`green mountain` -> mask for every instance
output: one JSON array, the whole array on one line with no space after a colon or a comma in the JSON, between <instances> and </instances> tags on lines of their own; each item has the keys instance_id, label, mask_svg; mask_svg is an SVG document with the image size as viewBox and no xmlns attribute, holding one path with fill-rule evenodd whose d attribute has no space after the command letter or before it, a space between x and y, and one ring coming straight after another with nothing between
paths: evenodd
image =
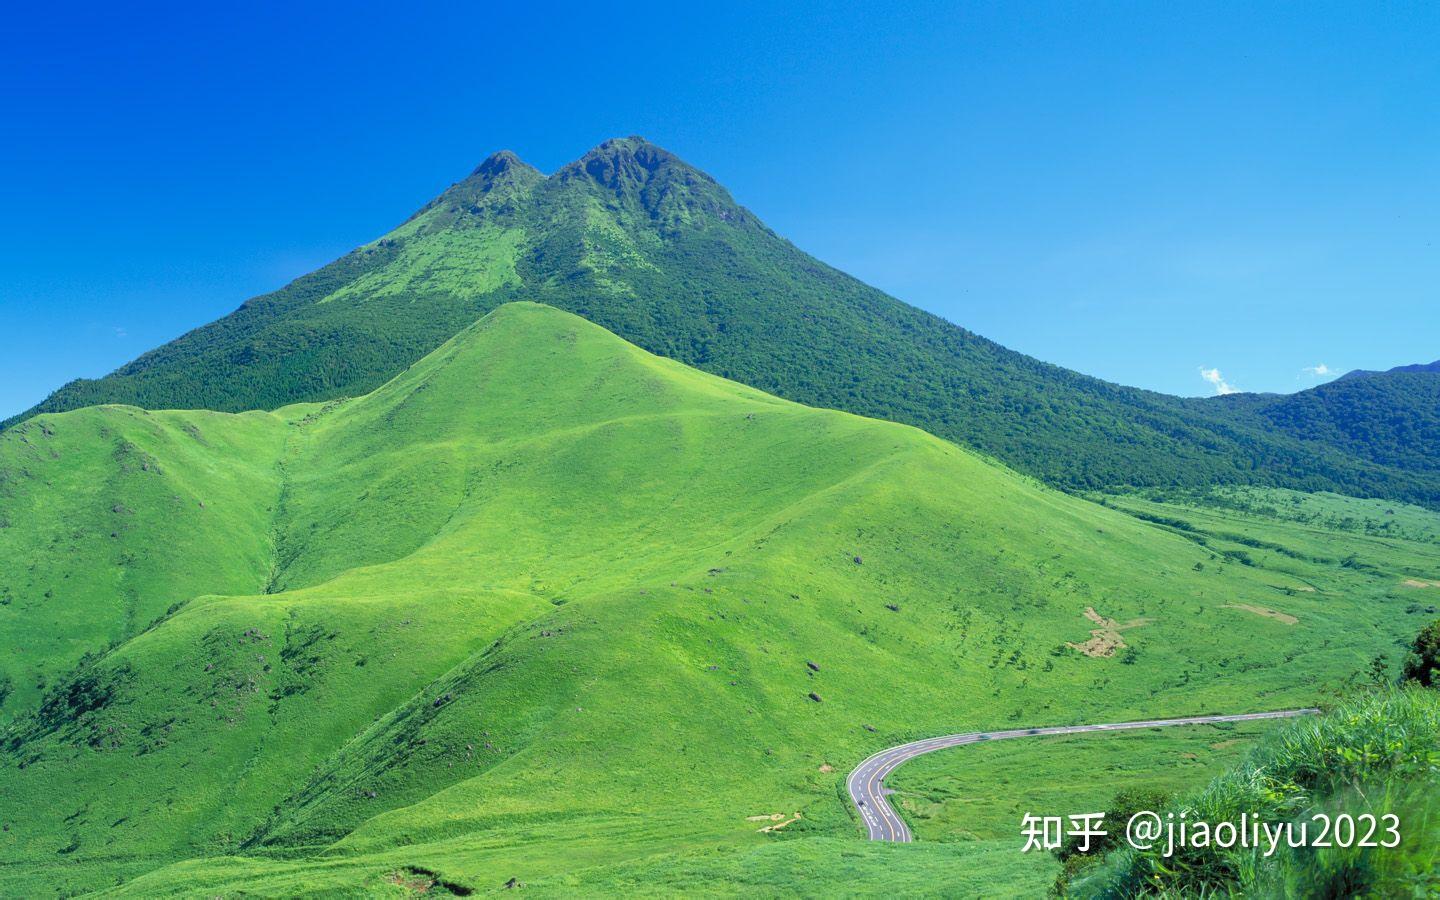
<instances>
[{"instance_id":1,"label":"green mountain","mask_svg":"<svg viewBox=\"0 0 1440 900\"><path fill-rule=\"evenodd\" d=\"M1337 380L1355 379L1387 374L1426 372L1433 373L1440 373L1440 359L1431 363L1413 364L1398 366L1382 372L1378 371L1356 369L1348 372L1341 376Z\"/></svg>"},{"instance_id":2,"label":"green mountain","mask_svg":"<svg viewBox=\"0 0 1440 900\"><path fill-rule=\"evenodd\" d=\"M1324 535L1312 526L1249 537L1131 508L1113 510L1055 490L914 428L795 404L647 353L579 317L541 305L515 302L496 309L372 392L350 400L284 406L273 412L151 412L115 405L39 415L0 434L0 671L7 689L0 752L0 895L34 896L110 888L133 896L466 893L520 881L542 894L785 891L991 891L1003 876L1043 890L1050 864L993 841L890 848L859 841L841 786L847 770L869 753L905 739L974 728L1272 708L1309 702L1413 631L1406 612L1435 549L1400 536ZM498 184L476 203L512 203Z\"/></svg>"},{"instance_id":3,"label":"green mountain","mask_svg":"<svg viewBox=\"0 0 1440 900\"><path fill-rule=\"evenodd\" d=\"M1342 378L1297 394L1277 397L1269 396L1240 401L1275 430L1312 446L1333 447L1381 466L1421 473L1440 474L1440 389L1440 367L1401 367L1389 372Z\"/></svg>"},{"instance_id":4,"label":"green mountain","mask_svg":"<svg viewBox=\"0 0 1440 900\"><path fill-rule=\"evenodd\" d=\"M540 301L578 314L653 352L803 403L913 424L1066 488L1257 483L1440 504L1440 476L1432 465L1414 465L1414 454L1375 454L1285 431L1242 405L1186 400L1114 385L1027 358L886 295L813 259L774 233L705 174L637 137L606 142L547 178L509 153L496 154L388 235L136 360L103 379L70 383L26 415L105 403L238 411L359 395L379 386L491 309L513 300Z\"/></svg>"}]
</instances>

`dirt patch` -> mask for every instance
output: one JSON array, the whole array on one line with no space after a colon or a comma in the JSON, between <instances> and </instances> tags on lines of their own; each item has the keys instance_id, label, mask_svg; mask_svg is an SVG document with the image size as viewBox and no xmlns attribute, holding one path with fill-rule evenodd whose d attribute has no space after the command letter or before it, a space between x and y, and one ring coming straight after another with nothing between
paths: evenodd
<instances>
[{"instance_id":1,"label":"dirt patch","mask_svg":"<svg viewBox=\"0 0 1440 900\"><path fill-rule=\"evenodd\" d=\"M1261 616L1274 619L1286 625L1296 625L1300 620L1295 616L1267 608L1249 604L1225 604L1224 608L1237 609Z\"/></svg>"},{"instance_id":2,"label":"dirt patch","mask_svg":"<svg viewBox=\"0 0 1440 900\"><path fill-rule=\"evenodd\" d=\"M384 879L389 883L418 894L428 893L435 883L433 879L421 874L402 871L396 871L388 874Z\"/></svg>"},{"instance_id":3,"label":"dirt patch","mask_svg":"<svg viewBox=\"0 0 1440 900\"><path fill-rule=\"evenodd\" d=\"M1211 749L1218 750L1222 750L1227 749L1239 743L1239 739L1228 739L1210 744Z\"/></svg>"},{"instance_id":4,"label":"dirt patch","mask_svg":"<svg viewBox=\"0 0 1440 900\"><path fill-rule=\"evenodd\" d=\"M1411 578L1413 579L1407 579L1401 582L1402 586L1410 588L1440 588L1440 581L1429 581Z\"/></svg>"},{"instance_id":5,"label":"dirt patch","mask_svg":"<svg viewBox=\"0 0 1440 900\"><path fill-rule=\"evenodd\" d=\"M1116 651L1127 647L1120 635L1121 631L1143 626L1150 623L1151 619L1139 618L1123 624L1100 614L1092 607L1085 607L1084 616L1099 627L1090 631L1091 638L1083 643L1066 642L1067 646L1088 656L1097 658L1113 656Z\"/></svg>"},{"instance_id":6,"label":"dirt patch","mask_svg":"<svg viewBox=\"0 0 1440 900\"><path fill-rule=\"evenodd\" d=\"M768 833L780 830L797 821L801 819L801 814L797 811L793 816L780 822L757 829L759 833Z\"/></svg>"},{"instance_id":7,"label":"dirt patch","mask_svg":"<svg viewBox=\"0 0 1440 900\"><path fill-rule=\"evenodd\" d=\"M822 765L818 768L820 773L828 774L834 772L834 767L827 763Z\"/></svg>"},{"instance_id":8,"label":"dirt patch","mask_svg":"<svg viewBox=\"0 0 1440 900\"><path fill-rule=\"evenodd\" d=\"M1116 651L1127 646L1117 632L1098 630L1094 630L1090 639L1082 643L1067 642L1067 646L1091 657L1097 658L1113 656Z\"/></svg>"},{"instance_id":9,"label":"dirt patch","mask_svg":"<svg viewBox=\"0 0 1440 900\"><path fill-rule=\"evenodd\" d=\"M443 878L437 873L419 866L411 865L392 871L385 876L385 881L415 894L428 894L432 892L444 896L470 896L474 891L469 887ZM505 886L511 888L524 885L513 877Z\"/></svg>"},{"instance_id":10,"label":"dirt patch","mask_svg":"<svg viewBox=\"0 0 1440 900\"><path fill-rule=\"evenodd\" d=\"M745 821L756 822L768 821L772 823L758 829L758 833L767 833L780 830L802 818L801 813L797 811L793 815L788 817L783 813L777 813L761 815L747 816Z\"/></svg>"}]
</instances>

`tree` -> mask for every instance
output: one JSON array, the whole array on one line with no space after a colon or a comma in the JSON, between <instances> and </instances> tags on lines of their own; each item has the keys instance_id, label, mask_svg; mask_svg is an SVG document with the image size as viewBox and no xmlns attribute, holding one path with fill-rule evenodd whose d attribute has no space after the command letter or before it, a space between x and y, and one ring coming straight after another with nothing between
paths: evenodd
<instances>
[{"instance_id":1,"label":"tree","mask_svg":"<svg viewBox=\"0 0 1440 900\"><path fill-rule=\"evenodd\" d=\"M1440 618L1421 629L1412 643L1411 652L1405 663L1404 676L1406 680L1413 681L1427 687L1440 687Z\"/></svg>"},{"instance_id":2,"label":"tree","mask_svg":"<svg viewBox=\"0 0 1440 900\"><path fill-rule=\"evenodd\" d=\"M1384 653L1375 656L1372 660L1369 667L1369 674L1372 682L1377 686L1383 686L1390 683L1389 668L1388 659Z\"/></svg>"},{"instance_id":3,"label":"tree","mask_svg":"<svg viewBox=\"0 0 1440 900\"><path fill-rule=\"evenodd\" d=\"M1090 841L1090 851L1081 853L1077 838L1067 835L1061 847L1052 852L1064 867L1049 891L1049 896L1066 897L1070 886L1083 872L1097 864L1106 853L1122 846L1126 825L1135 814L1142 811L1160 812L1169 805L1171 797L1166 791L1148 787L1139 787L1120 790L1108 805L1103 820L1106 833Z\"/></svg>"}]
</instances>

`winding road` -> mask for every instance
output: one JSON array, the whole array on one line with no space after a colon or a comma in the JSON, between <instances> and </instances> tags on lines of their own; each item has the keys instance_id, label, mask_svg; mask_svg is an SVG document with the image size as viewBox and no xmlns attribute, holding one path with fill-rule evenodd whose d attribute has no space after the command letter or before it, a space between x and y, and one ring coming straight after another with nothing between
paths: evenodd
<instances>
[{"instance_id":1,"label":"winding road","mask_svg":"<svg viewBox=\"0 0 1440 900\"><path fill-rule=\"evenodd\" d=\"M851 800L865 825L868 839L895 842L912 842L914 835L885 798L890 792L883 785L884 779L900 765L917 756L938 750L973 743L1012 738L1175 726L1290 718L1319 712L1312 708L1231 715L1213 715L1104 724L1047 727L987 732L975 732L943 736L907 743L878 752L861 762L847 779L847 789Z\"/></svg>"}]
</instances>

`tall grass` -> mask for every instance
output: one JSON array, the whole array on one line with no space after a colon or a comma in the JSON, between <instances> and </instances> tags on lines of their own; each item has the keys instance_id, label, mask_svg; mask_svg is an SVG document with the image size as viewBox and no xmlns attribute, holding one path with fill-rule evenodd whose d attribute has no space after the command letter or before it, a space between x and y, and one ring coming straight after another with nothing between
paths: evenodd
<instances>
[{"instance_id":1,"label":"tall grass","mask_svg":"<svg viewBox=\"0 0 1440 900\"><path fill-rule=\"evenodd\" d=\"M1186 848L1165 859L1159 849L1121 852L1095 874L1073 886L1074 895L1104 897L1161 896L1426 896L1440 890L1440 791L1440 693L1409 687L1387 688L1349 700L1321 717L1299 721L1271 736L1239 768L1216 779L1199 794L1175 804L1170 811L1193 822L1238 821L1243 813L1270 823L1307 821L1316 813L1384 816L1392 812L1400 818L1401 843L1396 848L1280 848L1271 858L1255 848Z\"/></svg>"}]
</instances>

